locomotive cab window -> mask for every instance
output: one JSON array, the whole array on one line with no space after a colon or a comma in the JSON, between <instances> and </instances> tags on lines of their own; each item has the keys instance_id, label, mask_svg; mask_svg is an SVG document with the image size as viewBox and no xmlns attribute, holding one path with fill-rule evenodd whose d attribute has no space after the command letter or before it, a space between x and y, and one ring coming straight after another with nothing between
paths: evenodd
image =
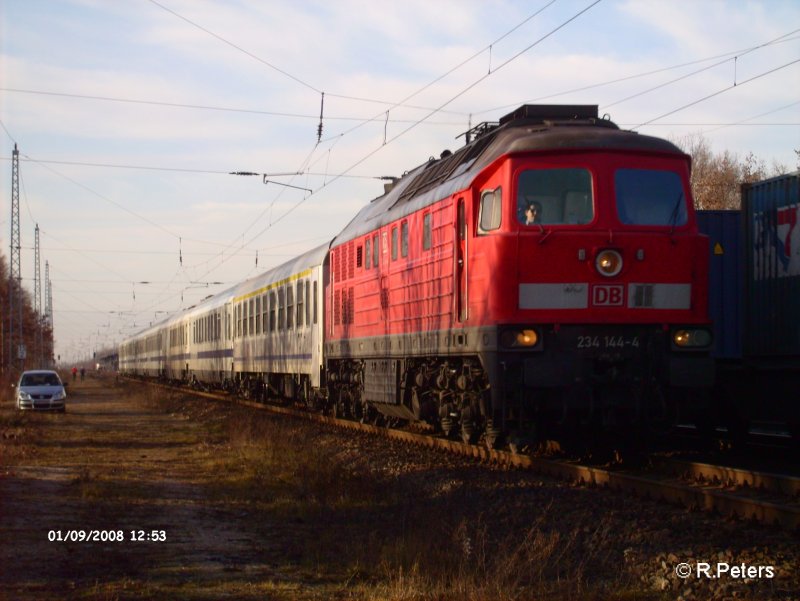
<instances>
[{"instance_id":1,"label":"locomotive cab window","mask_svg":"<svg viewBox=\"0 0 800 601\"><path fill-rule=\"evenodd\" d=\"M594 218L591 175L588 170L580 168L555 168L553 169L530 169L524 171L519 175L517 193L517 214L518 222L525 226L552 225L580 225L590 223Z\"/></svg>"},{"instance_id":2,"label":"locomotive cab window","mask_svg":"<svg viewBox=\"0 0 800 601\"><path fill-rule=\"evenodd\" d=\"M678 173L671 171L644 169L618 169L615 173L615 188L617 211L620 221L625 224L664 226L678 226L685 225L687 221L687 201L681 177Z\"/></svg>"},{"instance_id":3,"label":"locomotive cab window","mask_svg":"<svg viewBox=\"0 0 800 601\"><path fill-rule=\"evenodd\" d=\"M479 226L479 233L485 233L499 228L501 224L502 193L500 188L492 190L483 191L481 195Z\"/></svg>"}]
</instances>

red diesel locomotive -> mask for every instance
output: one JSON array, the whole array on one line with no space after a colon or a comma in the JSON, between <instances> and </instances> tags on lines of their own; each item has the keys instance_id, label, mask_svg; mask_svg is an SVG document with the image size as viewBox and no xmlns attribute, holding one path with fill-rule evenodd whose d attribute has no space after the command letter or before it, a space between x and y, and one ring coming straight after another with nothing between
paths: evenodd
<instances>
[{"instance_id":1,"label":"red diesel locomotive","mask_svg":"<svg viewBox=\"0 0 800 601\"><path fill-rule=\"evenodd\" d=\"M598 118L596 106L525 105L494 124L482 124L467 133L467 145L413 169L362 210L331 243L328 278L324 289L326 402L339 413L367 420L379 414L392 418L423 421L472 441L483 434L490 445L505 437L512 442L622 429L644 433L653 425L673 422L681 404L700 402L702 391L713 383L714 369L709 353L712 339L707 313L708 241L698 233L689 182L690 158L668 141L621 130L608 119Z\"/></svg>"}]
</instances>

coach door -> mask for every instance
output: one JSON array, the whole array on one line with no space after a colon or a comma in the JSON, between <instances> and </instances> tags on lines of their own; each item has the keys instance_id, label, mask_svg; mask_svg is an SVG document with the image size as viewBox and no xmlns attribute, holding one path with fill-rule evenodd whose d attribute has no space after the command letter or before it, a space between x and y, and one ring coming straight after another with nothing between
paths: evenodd
<instances>
[{"instance_id":1,"label":"coach door","mask_svg":"<svg viewBox=\"0 0 800 601\"><path fill-rule=\"evenodd\" d=\"M467 217L465 202L464 198L459 198L457 202L456 229L456 252L454 253L455 261L454 269L456 290L455 299L455 314L458 322L466 322L468 315L467 252L468 252Z\"/></svg>"}]
</instances>

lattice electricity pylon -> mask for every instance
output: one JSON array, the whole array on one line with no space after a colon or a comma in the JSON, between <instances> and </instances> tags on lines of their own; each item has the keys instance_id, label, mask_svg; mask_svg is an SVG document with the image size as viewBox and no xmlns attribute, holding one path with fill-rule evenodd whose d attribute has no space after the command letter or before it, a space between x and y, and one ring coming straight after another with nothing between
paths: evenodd
<instances>
[{"instance_id":1,"label":"lattice electricity pylon","mask_svg":"<svg viewBox=\"0 0 800 601\"><path fill-rule=\"evenodd\" d=\"M21 249L19 203L19 153L16 143L12 155L11 225L10 240L10 261L8 294L9 298L9 326L8 333L9 347L8 362L11 366L15 358L19 359L24 366L24 359L19 352L22 346L23 340L22 307L23 303L21 281Z\"/></svg>"},{"instance_id":2,"label":"lattice electricity pylon","mask_svg":"<svg viewBox=\"0 0 800 601\"><path fill-rule=\"evenodd\" d=\"M43 366L43 323L42 306L41 283L40 254L40 232L38 222L35 227L35 238L34 253L35 257L34 274L34 310L36 329L35 335L36 347L35 356L39 366Z\"/></svg>"}]
</instances>

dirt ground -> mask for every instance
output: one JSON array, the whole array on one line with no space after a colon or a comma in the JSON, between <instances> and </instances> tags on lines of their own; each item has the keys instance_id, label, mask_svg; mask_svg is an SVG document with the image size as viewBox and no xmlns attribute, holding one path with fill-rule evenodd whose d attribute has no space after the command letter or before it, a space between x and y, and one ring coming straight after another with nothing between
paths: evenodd
<instances>
[{"instance_id":1,"label":"dirt ground","mask_svg":"<svg viewBox=\"0 0 800 601\"><path fill-rule=\"evenodd\" d=\"M0 402L0 600L84 600L175 599L201 601L224 599L297 601L339 599L424 601L547 600L643 601L757 599L800 600L800 547L797 534L544 478L532 473L509 471L375 437L360 436L254 410L126 382L116 383L113 378L71 382L66 414L19 413L9 401ZM775 567L774 579L678 578L676 566L701 561ZM108 538L119 540L75 541L76 532Z\"/></svg>"},{"instance_id":2,"label":"dirt ground","mask_svg":"<svg viewBox=\"0 0 800 601\"><path fill-rule=\"evenodd\" d=\"M246 506L216 500L209 492L216 476L206 470L218 434L209 423L178 414L161 412L149 401L115 392L113 381L89 379L71 384L66 414L14 414L5 429L0 471L0 599L220 599L264 599L289 596L298 599L324 599L337 594L327 585L331 577L304 571L287 552L298 530L283 522L265 523L261 512L256 525ZM81 542L67 539L72 531L109 531L125 540ZM37 439L14 441L18 434L25 438L33 433ZM14 411L7 401L1 408L7 414Z\"/></svg>"}]
</instances>

